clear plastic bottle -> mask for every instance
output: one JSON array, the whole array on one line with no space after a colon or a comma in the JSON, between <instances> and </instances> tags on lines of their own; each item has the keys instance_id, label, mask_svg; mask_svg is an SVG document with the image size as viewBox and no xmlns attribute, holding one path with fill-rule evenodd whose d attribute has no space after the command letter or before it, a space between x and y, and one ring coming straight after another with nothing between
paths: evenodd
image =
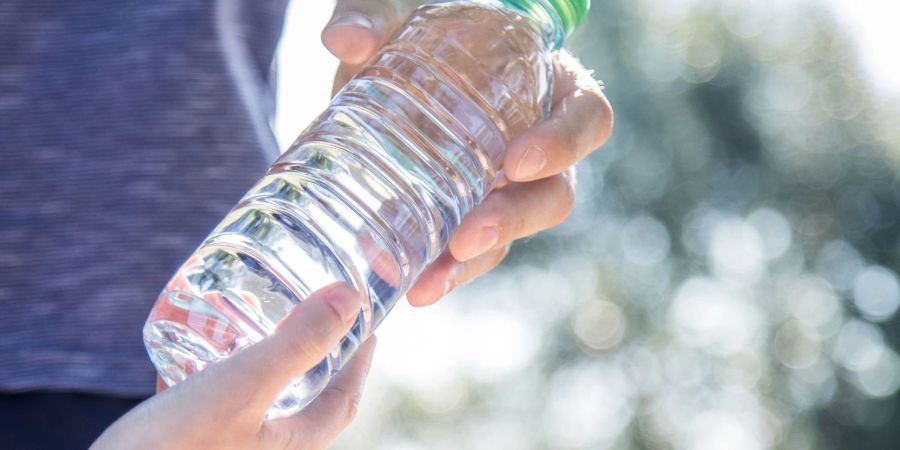
<instances>
[{"instance_id":1,"label":"clear plastic bottle","mask_svg":"<svg viewBox=\"0 0 900 450\"><path fill-rule=\"evenodd\" d=\"M173 384L269 334L294 305L314 291L336 281L347 281L365 296L355 326L336 349L316 367L287 387L269 415L276 416L296 411L314 398L411 286L421 272L446 248L449 238L461 219L492 190L507 142L549 113L552 73L551 50L559 47L588 9L588 0L451 1L420 7L401 30L333 100L331 104L220 223L164 288L144 328L144 339L152 360L166 384Z\"/></svg>"}]
</instances>

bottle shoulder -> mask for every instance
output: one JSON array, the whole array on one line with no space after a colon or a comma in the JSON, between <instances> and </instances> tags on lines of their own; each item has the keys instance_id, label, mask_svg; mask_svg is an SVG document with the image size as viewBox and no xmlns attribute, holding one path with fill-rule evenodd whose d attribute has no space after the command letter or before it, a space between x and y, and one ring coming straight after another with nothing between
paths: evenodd
<instances>
[{"instance_id":1,"label":"bottle shoulder","mask_svg":"<svg viewBox=\"0 0 900 450\"><path fill-rule=\"evenodd\" d=\"M473 93L480 104L489 105L499 120L495 121L507 139L516 136L546 113L552 75L551 52L542 36L541 26L532 19L511 9L485 1L459 1L425 5L418 9L385 50L389 53L394 51L414 55L446 81L460 86L465 91Z\"/></svg>"}]
</instances>

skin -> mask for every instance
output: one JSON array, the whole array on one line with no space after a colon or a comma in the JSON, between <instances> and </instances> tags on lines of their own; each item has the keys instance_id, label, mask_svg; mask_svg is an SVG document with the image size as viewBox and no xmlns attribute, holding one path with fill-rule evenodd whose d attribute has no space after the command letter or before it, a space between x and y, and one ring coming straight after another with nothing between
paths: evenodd
<instances>
[{"instance_id":1,"label":"skin","mask_svg":"<svg viewBox=\"0 0 900 450\"><path fill-rule=\"evenodd\" d=\"M315 293L297 307L281 322L276 333L168 389L158 380L159 393L118 420L93 444L92 449L130 449L153 448L182 449L210 448L223 449L295 449L310 450L327 448L355 416L375 345L375 337L370 338L316 400L297 415L270 421L263 420L266 412L284 386L320 362L349 329L361 304L360 296L345 284L334 284ZM550 117L512 140L502 166L507 179L465 218L451 240L448 251L427 270L406 297L413 306L431 305L458 285L466 283L498 265L506 255L511 242L562 223L570 212L574 201L574 164L605 143L611 133L614 114L599 85L575 58L561 51L554 60L554 97ZM407 0L338 0L333 17L322 33L323 44L342 61L335 79L335 92L384 44L420 2Z\"/></svg>"}]
</instances>

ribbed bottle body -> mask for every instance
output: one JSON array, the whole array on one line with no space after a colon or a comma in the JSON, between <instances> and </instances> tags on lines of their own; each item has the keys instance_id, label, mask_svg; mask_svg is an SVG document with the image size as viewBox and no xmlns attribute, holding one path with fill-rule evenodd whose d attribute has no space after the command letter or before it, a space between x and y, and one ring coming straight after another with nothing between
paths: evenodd
<instances>
[{"instance_id":1,"label":"ribbed bottle body","mask_svg":"<svg viewBox=\"0 0 900 450\"><path fill-rule=\"evenodd\" d=\"M378 325L426 267L445 250L450 237L464 216L484 199L500 175L499 169L507 142L543 117L548 112L551 71L545 33L534 20L490 2L456 2L424 6L416 11L405 26L333 100L328 109L315 120L205 240L165 287L144 329L146 346L164 381L171 385L269 334L292 307L314 291L339 280L352 284L365 298L354 328L322 363L287 388L271 413L276 416L297 410L310 401Z\"/></svg>"}]
</instances>

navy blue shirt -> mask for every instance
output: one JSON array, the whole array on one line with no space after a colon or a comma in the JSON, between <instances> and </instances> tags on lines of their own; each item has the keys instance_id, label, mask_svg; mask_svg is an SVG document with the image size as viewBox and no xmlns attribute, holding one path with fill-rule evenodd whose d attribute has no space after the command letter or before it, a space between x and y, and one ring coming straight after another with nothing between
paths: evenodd
<instances>
[{"instance_id":1,"label":"navy blue shirt","mask_svg":"<svg viewBox=\"0 0 900 450\"><path fill-rule=\"evenodd\" d=\"M131 396L152 394L155 374L143 346L140 330L162 286L219 220L265 170L278 151L268 124L274 106L270 71L287 0L5 0L0 3L0 365L0 391L19 391L41 389L86 391Z\"/></svg>"}]
</instances>

